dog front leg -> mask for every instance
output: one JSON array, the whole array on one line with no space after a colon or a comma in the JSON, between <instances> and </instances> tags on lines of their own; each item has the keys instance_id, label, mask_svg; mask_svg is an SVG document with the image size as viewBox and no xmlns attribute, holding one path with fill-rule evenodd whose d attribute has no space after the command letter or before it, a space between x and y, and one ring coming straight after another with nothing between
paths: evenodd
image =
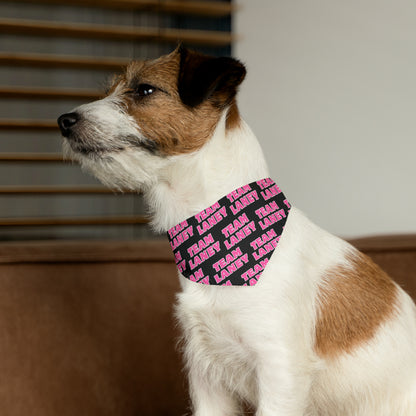
<instances>
[{"instance_id":1,"label":"dog front leg","mask_svg":"<svg viewBox=\"0 0 416 416\"><path fill-rule=\"evenodd\" d=\"M193 409L193 416L235 416L239 414L240 408L237 400L228 392L221 388L220 384L215 385L210 381L205 379L201 374L191 370L189 374L189 381L190 393Z\"/></svg>"},{"instance_id":2,"label":"dog front leg","mask_svg":"<svg viewBox=\"0 0 416 416\"><path fill-rule=\"evenodd\" d=\"M273 358L266 356L257 368L258 398L258 402L256 416L305 416L307 413L308 402L311 382L310 377L305 370L305 367L298 362L288 360L288 356L284 361L282 356Z\"/></svg>"}]
</instances>

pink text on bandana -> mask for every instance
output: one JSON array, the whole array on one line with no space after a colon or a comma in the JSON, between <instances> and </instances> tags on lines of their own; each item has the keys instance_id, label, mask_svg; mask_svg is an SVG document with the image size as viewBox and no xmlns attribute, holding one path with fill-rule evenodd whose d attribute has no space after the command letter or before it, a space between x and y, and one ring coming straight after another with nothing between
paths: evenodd
<instances>
[{"instance_id":1,"label":"pink text on bandana","mask_svg":"<svg viewBox=\"0 0 416 416\"><path fill-rule=\"evenodd\" d=\"M167 234L179 271L191 281L203 284L230 286L252 286L257 283L268 262L277 246L282 234L290 209L290 205L282 192L272 179L265 178L241 187L234 190L209 207L168 230Z\"/></svg>"}]
</instances>

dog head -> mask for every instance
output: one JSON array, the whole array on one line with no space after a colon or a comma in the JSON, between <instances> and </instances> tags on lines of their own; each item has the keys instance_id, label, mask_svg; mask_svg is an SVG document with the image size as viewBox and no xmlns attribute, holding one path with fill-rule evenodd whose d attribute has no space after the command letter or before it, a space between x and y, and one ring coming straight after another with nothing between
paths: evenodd
<instances>
[{"instance_id":1,"label":"dog head","mask_svg":"<svg viewBox=\"0 0 416 416\"><path fill-rule=\"evenodd\" d=\"M58 123L64 139L64 150L68 157L78 161L107 185L121 189L142 189L149 185L155 172L175 157L196 152L209 140L224 112L227 111L227 128L234 128L239 119L235 98L236 92L246 73L244 66L237 60L230 58L217 58L203 55L180 46L172 53L151 61L133 62L129 65L123 75L116 77L106 97L100 100L78 107L70 113L59 116Z\"/></svg>"}]
</instances>

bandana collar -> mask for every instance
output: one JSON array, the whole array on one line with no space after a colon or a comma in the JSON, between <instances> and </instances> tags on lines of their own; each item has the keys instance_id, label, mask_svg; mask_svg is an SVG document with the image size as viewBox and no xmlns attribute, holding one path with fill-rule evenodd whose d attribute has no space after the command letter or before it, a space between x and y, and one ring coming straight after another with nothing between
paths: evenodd
<instances>
[{"instance_id":1,"label":"bandana collar","mask_svg":"<svg viewBox=\"0 0 416 416\"><path fill-rule=\"evenodd\" d=\"M194 282L210 285L219 285L252 286L257 283L276 247L283 231L291 206L280 189L271 178L265 178L236 189L209 207L168 230L167 235L174 254L176 264L182 275Z\"/></svg>"}]
</instances>

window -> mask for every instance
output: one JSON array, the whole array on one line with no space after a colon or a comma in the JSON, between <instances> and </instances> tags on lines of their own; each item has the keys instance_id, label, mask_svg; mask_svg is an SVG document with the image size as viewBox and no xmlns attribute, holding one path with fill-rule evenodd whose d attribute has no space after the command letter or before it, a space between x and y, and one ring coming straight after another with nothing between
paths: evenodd
<instances>
[{"instance_id":1,"label":"window","mask_svg":"<svg viewBox=\"0 0 416 416\"><path fill-rule=\"evenodd\" d=\"M179 39L186 45L213 55L230 55L232 42L231 27L232 6L230 1L130 0L103 0L99 2L74 0L15 1L0 3L0 146L0 240L87 238L112 238L121 239L148 238L153 235L146 224L145 211L140 194L115 194L81 171L78 165L63 161L61 153L61 140L56 121L58 116L83 103L99 98L108 79L132 59L153 58L173 50Z\"/></svg>"}]
</instances>

